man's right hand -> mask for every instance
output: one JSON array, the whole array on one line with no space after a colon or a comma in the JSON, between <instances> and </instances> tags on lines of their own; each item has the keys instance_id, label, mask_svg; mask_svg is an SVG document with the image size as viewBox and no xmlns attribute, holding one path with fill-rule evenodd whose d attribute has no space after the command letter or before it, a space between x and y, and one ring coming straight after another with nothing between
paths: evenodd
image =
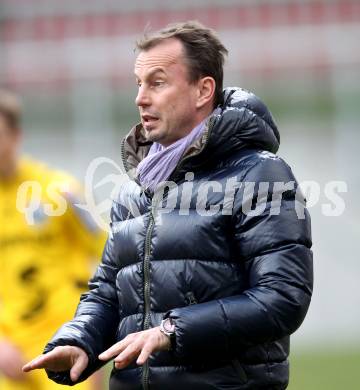
<instances>
[{"instance_id":1,"label":"man's right hand","mask_svg":"<svg viewBox=\"0 0 360 390\"><path fill-rule=\"evenodd\" d=\"M0 340L0 373L12 380L20 381L24 379L24 375L21 370L21 366L23 365L24 361L21 353L19 349L11 343L6 340Z\"/></svg>"},{"instance_id":2,"label":"man's right hand","mask_svg":"<svg viewBox=\"0 0 360 390\"><path fill-rule=\"evenodd\" d=\"M70 370L70 377L73 382L76 382L82 373L87 367L89 359L85 351L78 347L74 346L60 346L55 348L50 352L37 357L23 367L23 372L28 372L37 369L47 369L56 372L60 372Z\"/></svg>"}]
</instances>

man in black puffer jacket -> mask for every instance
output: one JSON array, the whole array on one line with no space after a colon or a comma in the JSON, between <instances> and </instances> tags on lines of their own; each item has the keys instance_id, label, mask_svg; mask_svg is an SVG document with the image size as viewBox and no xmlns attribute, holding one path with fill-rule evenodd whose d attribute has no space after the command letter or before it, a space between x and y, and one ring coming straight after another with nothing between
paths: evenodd
<instances>
[{"instance_id":1,"label":"man in black puffer jacket","mask_svg":"<svg viewBox=\"0 0 360 390\"><path fill-rule=\"evenodd\" d=\"M302 324L310 303L313 284L310 220L303 198L290 168L276 153L279 146L279 133L268 109L254 94L239 88L222 89L222 68L225 49L212 31L193 21L166 28L139 43L140 53L134 67L140 90L136 99L142 120L125 138L121 147L124 166L131 180L123 186L113 204L111 215L111 229L101 263L89 284L90 291L82 296L74 319L60 328L45 349L45 354L26 365L24 371L45 367L50 378L59 383L71 385L84 380L108 360L116 358L110 381L110 390L151 389L286 389L289 379L289 336Z\"/></svg>"}]
</instances>

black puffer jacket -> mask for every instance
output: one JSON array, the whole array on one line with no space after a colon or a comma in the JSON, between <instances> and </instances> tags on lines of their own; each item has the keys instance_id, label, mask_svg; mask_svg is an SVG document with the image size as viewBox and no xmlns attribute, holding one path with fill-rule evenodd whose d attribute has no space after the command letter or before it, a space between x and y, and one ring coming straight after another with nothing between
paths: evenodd
<instances>
[{"instance_id":1,"label":"black puffer jacket","mask_svg":"<svg viewBox=\"0 0 360 390\"><path fill-rule=\"evenodd\" d=\"M130 333L157 326L165 314L176 321L176 346L174 351L155 353L142 368L133 364L124 370L112 370L110 385L112 390L149 389L154 390L185 389L285 389L289 378L289 335L299 327L305 317L311 298L313 282L310 219L304 207L304 199L296 192L297 184L289 166L275 155L279 145L279 134L269 111L256 96L242 89L229 88L224 91L224 103L219 114L211 117L203 137L191 147L169 179L177 184L154 203L152 193L144 192L134 179L123 187L112 207L112 232L109 236L101 263L90 283L90 291L82 296L75 318L60 329L46 347L45 353L59 345L78 345L88 352L90 363L80 380L84 379L102 365L97 359L98 354ZM130 174L151 146L142 137L141 126L137 125L125 139L122 150L125 165ZM283 193L279 212L271 212L270 207L280 193L274 182L291 182L295 185ZM190 210L179 212L181 194L192 185ZM231 178L241 182L255 183L255 191L248 191L252 184L238 186L234 192L224 189ZM56 382L70 384L69 373L47 373ZM246 212L260 194L262 213ZM260 193L259 182L270 182L269 192ZM207 192L206 199L197 196L201 185L201 193ZM188 175L184 180L185 172L194 172L194 178Z\"/></svg>"}]
</instances>

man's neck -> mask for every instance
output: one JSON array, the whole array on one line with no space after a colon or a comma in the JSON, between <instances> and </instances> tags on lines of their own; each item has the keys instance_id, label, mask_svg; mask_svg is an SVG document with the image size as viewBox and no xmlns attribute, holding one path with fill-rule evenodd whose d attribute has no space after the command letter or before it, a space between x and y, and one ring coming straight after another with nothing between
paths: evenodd
<instances>
[{"instance_id":1,"label":"man's neck","mask_svg":"<svg viewBox=\"0 0 360 390\"><path fill-rule=\"evenodd\" d=\"M195 127L196 127L208 117L210 116L215 109L211 107L206 109L205 109L200 112L197 118L193 123L192 127L189 130L189 131L184 134L183 134L181 138L178 138L171 142L167 144L165 144L158 142L163 148L164 148L168 147L174 143L190 134L193 129L194 131Z\"/></svg>"}]
</instances>

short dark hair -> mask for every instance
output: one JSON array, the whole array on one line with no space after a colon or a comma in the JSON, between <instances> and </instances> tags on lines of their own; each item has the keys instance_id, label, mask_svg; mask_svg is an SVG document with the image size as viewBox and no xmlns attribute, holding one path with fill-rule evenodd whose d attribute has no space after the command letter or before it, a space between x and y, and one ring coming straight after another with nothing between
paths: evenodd
<instances>
[{"instance_id":1,"label":"short dark hair","mask_svg":"<svg viewBox=\"0 0 360 390\"><path fill-rule=\"evenodd\" d=\"M20 101L16 95L8 91L0 90L0 114L5 120L8 126L13 130L19 130L21 125L21 119L22 113Z\"/></svg>"},{"instance_id":2,"label":"short dark hair","mask_svg":"<svg viewBox=\"0 0 360 390\"><path fill-rule=\"evenodd\" d=\"M176 23L170 24L161 30L149 34L145 33L143 37L136 41L136 47L141 51L146 51L157 45L165 40L172 38L178 39L183 45L185 52L185 56L188 66L189 83L193 83L197 81L202 77L209 76L213 78L216 82L214 105L216 106L222 102L223 79L223 69L225 56L229 53L218 37L215 31L206 27L197 21L188 21L186 22Z\"/></svg>"}]
</instances>

